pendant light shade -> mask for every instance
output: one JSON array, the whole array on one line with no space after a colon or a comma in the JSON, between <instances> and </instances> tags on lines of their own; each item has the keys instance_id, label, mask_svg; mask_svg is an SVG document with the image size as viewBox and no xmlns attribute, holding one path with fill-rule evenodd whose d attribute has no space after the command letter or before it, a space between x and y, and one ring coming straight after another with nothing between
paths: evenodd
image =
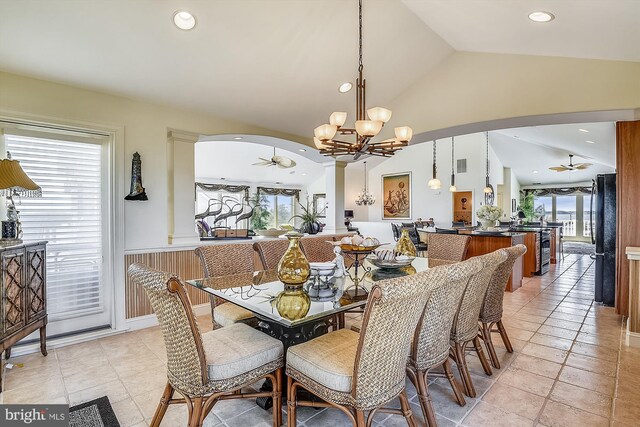
<instances>
[{"instance_id":1,"label":"pendant light shade","mask_svg":"<svg viewBox=\"0 0 640 427\"><path fill-rule=\"evenodd\" d=\"M454 165L455 161L454 150L454 138L452 135L451 142L451 184L449 188L450 193L451 192L456 192L457 190L455 183L455 172Z\"/></svg>"},{"instance_id":2,"label":"pendant light shade","mask_svg":"<svg viewBox=\"0 0 640 427\"><path fill-rule=\"evenodd\" d=\"M392 111L388 109L381 107L374 107L367 110L367 114L371 120L375 121L379 121L385 123L389 121L392 115Z\"/></svg>"},{"instance_id":3,"label":"pendant light shade","mask_svg":"<svg viewBox=\"0 0 640 427\"><path fill-rule=\"evenodd\" d=\"M337 131L337 125L323 124L314 129L314 136L319 140L323 142L331 140L335 135Z\"/></svg>"},{"instance_id":4,"label":"pendant light shade","mask_svg":"<svg viewBox=\"0 0 640 427\"><path fill-rule=\"evenodd\" d=\"M355 123L356 132L361 136L366 137L373 137L377 135L380 131L382 127L383 123L382 121L366 120L357 120Z\"/></svg>"},{"instance_id":5,"label":"pendant light shade","mask_svg":"<svg viewBox=\"0 0 640 427\"><path fill-rule=\"evenodd\" d=\"M441 188L441 183L439 179L437 179L436 153L436 142L434 139L433 144L433 156L432 175L432 179L428 181L427 186L428 184L428 188L436 190Z\"/></svg>"},{"instance_id":6,"label":"pendant light shade","mask_svg":"<svg viewBox=\"0 0 640 427\"><path fill-rule=\"evenodd\" d=\"M398 127L394 128L395 134L396 137L398 141L405 143L407 143L411 140L413 131L411 127L407 126L401 126L403 127Z\"/></svg>"},{"instance_id":7,"label":"pendant light shade","mask_svg":"<svg viewBox=\"0 0 640 427\"><path fill-rule=\"evenodd\" d=\"M330 116L330 125L333 125L339 127L343 126L346 121L347 116L347 112L333 112Z\"/></svg>"}]
</instances>

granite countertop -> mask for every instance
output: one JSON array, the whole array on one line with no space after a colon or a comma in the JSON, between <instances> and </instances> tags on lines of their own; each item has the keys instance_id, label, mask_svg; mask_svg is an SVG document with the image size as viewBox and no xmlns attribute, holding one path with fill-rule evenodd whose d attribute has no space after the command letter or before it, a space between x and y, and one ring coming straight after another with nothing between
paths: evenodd
<instances>
[{"instance_id":1,"label":"granite countertop","mask_svg":"<svg viewBox=\"0 0 640 427\"><path fill-rule=\"evenodd\" d=\"M498 237L509 237L520 236L524 235L524 233L516 231L515 232L511 231L483 231L475 230L469 233L465 233L473 236L477 236Z\"/></svg>"}]
</instances>

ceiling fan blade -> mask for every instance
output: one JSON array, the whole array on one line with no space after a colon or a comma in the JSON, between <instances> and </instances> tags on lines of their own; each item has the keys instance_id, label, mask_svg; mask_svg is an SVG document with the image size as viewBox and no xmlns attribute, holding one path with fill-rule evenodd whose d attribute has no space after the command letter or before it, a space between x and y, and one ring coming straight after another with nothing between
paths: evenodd
<instances>
[{"instance_id":1,"label":"ceiling fan blade","mask_svg":"<svg viewBox=\"0 0 640 427\"><path fill-rule=\"evenodd\" d=\"M251 164L257 166L262 166L269 165L272 163L270 162L260 162L256 163Z\"/></svg>"},{"instance_id":2,"label":"ceiling fan blade","mask_svg":"<svg viewBox=\"0 0 640 427\"><path fill-rule=\"evenodd\" d=\"M272 159L274 163L278 165L281 168L290 168L295 166L296 164L293 160L283 156L274 156Z\"/></svg>"},{"instance_id":3,"label":"ceiling fan blade","mask_svg":"<svg viewBox=\"0 0 640 427\"><path fill-rule=\"evenodd\" d=\"M582 163L574 165L575 169L583 170L586 169L592 165L591 163Z\"/></svg>"},{"instance_id":4,"label":"ceiling fan blade","mask_svg":"<svg viewBox=\"0 0 640 427\"><path fill-rule=\"evenodd\" d=\"M558 172L562 172L570 170L570 169L564 166L558 166L556 167L551 167L548 169L553 170Z\"/></svg>"}]
</instances>

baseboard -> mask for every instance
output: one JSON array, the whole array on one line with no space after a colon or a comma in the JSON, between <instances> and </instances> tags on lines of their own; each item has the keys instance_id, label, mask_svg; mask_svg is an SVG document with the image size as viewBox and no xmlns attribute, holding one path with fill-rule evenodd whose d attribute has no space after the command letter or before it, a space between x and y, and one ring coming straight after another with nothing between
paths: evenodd
<instances>
[{"instance_id":1,"label":"baseboard","mask_svg":"<svg viewBox=\"0 0 640 427\"><path fill-rule=\"evenodd\" d=\"M630 347L640 348L640 333L632 332L627 329L626 334L625 344Z\"/></svg>"},{"instance_id":2,"label":"baseboard","mask_svg":"<svg viewBox=\"0 0 640 427\"><path fill-rule=\"evenodd\" d=\"M151 314L149 315L141 316L125 320L125 324L127 325L127 330L131 331L143 329L159 325L155 314ZM193 311L196 316L206 315L211 313L210 303L204 303L192 307Z\"/></svg>"}]
</instances>

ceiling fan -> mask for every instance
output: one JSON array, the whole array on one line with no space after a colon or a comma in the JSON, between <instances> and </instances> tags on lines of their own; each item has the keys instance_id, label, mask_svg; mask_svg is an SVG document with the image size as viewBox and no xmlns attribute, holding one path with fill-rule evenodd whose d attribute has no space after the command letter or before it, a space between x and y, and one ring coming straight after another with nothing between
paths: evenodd
<instances>
[{"instance_id":1,"label":"ceiling fan","mask_svg":"<svg viewBox=\"0 0 640 427\"><path fill-rule=\"evenodd\" d=\"M554 170L558 172L571 171L582 170L586 169L592 165L591 163L579 163L574 165L572 162L574 154L569 154L569 156L570 160L569 165L562 165L548 168L551 170Z\"/></svg>"},{"instance_id":2,"label":"ceiling fan","mask_svg":"<svg viewBox=\"0 0 640 427\"><path fill-rule=\"evenodd\" d=\"M275 151L275 146L274 149L274 154L271 159L259 158L262 162L255 163L252 165L261 166L266 166L268 167L273 166L277 166L284 169L291 168L296 166L296 162L289 158L282 156L276 156Z\"/></svg>"}]
</instances>

